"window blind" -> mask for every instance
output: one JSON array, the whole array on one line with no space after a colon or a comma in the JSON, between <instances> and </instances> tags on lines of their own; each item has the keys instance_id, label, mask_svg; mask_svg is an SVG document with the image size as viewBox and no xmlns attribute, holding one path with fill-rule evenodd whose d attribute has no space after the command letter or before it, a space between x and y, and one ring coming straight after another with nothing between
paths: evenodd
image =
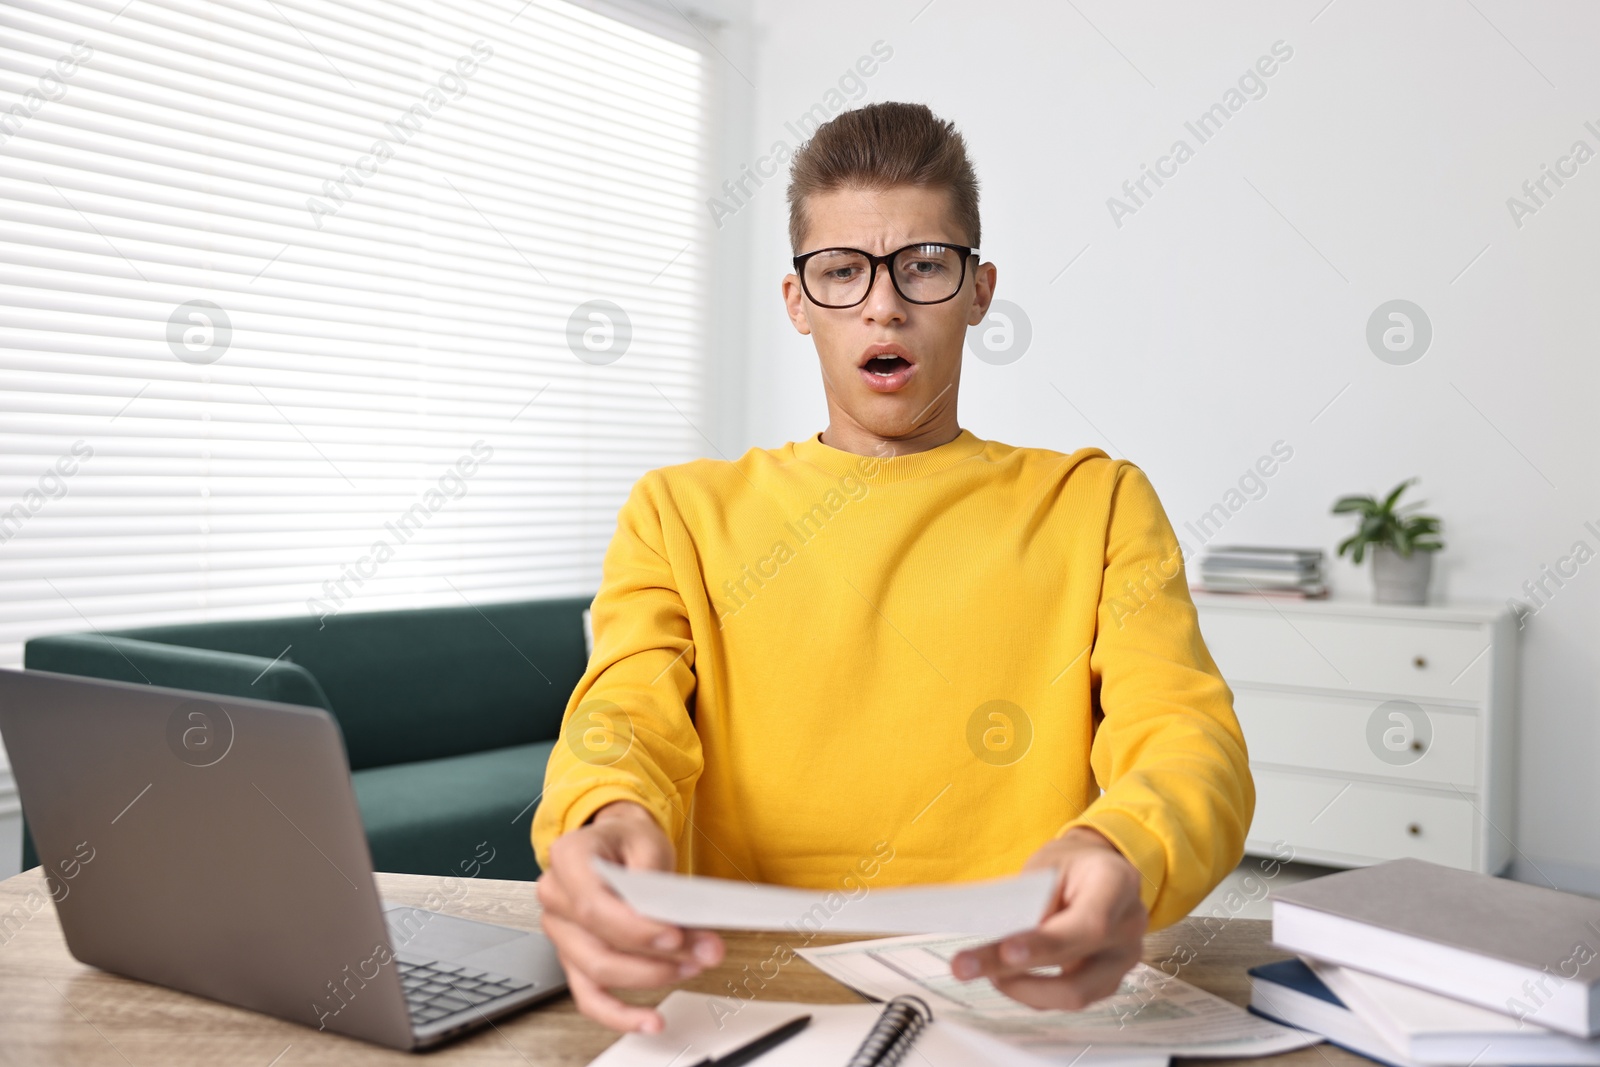
<instances>
[{"instance_id":1,"label":"window blind","mask_svg":"<svg viewBox=\"0 0 1600 1067\"><path fill-rule=\"evenodd\" d=\"M592 592L626 490L647 469L700 455L704 360L701 289L708 243L700 200L708 135L705 62L695 35L554 0L6 0L0 24L0 664L19 664L23 640L46 632L300 612L313 614Z\"/></svg>"}]
</instances>

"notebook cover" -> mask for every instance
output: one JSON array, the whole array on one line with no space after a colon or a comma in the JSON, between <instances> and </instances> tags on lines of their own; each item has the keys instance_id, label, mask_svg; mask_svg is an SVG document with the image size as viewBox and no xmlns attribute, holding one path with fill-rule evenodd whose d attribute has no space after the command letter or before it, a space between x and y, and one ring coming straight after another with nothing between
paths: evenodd
<instances>
[{"instance_id":1,"label":"notebook cover","mask_svg":"<svg viewBox=\"0 0 1600 1067\"><path fill-rule=\"evenodd\" d=\"M1247 971L1248 975L1324 1001L1342 1009L1348 1010L1346 1005L1298 958L1292 958L1251 968Z\"/></svg>"}]
</instances>

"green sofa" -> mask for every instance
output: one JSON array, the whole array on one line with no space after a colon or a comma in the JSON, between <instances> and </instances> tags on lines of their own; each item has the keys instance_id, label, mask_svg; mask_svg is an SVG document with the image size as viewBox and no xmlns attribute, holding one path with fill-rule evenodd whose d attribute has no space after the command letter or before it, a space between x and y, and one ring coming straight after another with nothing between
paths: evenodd
<instances>
[{"instance_id":1,"label":"green sofa","mask_svg":"<svg viewBox=\"0 0 1600 1067\"><path fill-rule=\"evenodd\" d=\"M341 729L377 871L532 880L539 874L529 839L531 817L567 700L587 664L583 615L588 597L343 614L320 620L309 616L149 627L105 633L68 633L33 638L25 644L24 667L320 707L330 711ZM24 832L24 869L38 863L31 840Z\"/></svg>"}]
</instances>

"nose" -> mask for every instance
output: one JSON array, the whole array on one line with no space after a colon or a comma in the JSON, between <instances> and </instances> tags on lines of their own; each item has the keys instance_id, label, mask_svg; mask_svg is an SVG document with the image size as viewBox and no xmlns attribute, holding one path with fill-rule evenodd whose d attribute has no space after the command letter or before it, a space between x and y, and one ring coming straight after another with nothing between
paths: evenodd
<instances>
[{"instance_id":1,"label":"nose","mask_svg":"<svg viewBox=\"0 0 1600 1067\"><path fill-rule=\"evenodd\" d=\"M863 318L866 322L877 324L904 322L907 316L907 305L893 285L892 265L886 263L881 265L873 277L869 291L861 306Z\"/></svg>"}]
</instances>

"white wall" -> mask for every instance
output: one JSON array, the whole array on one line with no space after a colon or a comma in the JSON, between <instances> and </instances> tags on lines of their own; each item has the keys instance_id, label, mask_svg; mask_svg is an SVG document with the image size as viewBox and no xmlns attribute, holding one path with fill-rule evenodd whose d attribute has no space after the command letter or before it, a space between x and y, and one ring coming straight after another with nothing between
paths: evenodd
<instances>
[{"instance_id":1,"label":"white wall","mask_svg":"<svg viewBox=\"0 0 1600 1067\"><path fill-rule=\"evenodd\" d=\"M879 39L893 50L859 100L924 100L965 131L983 181L985 256L999 264L999 296L1020 305L1033 328L1030 348L1009 366L966 360L961 423L983 437L1066 450L1094 444L1147 470L1177 526L1209 509L1278 440L1295 450L1259 498L1239 509L1214 541L1335 545L1347 526L1327 509L1342 492L1380 491L1413 474L1447 528L1438 589L1449 599L1503 602L1581 540L1600 550L1600 489L1594 443L1600 158L1589 162L1518 228L1505 201L1580 139L1600 151L1600 78L1587 51L1600 32L1600 10L1590 5L1312 0L1298 4L1048 3L899 0L869 5L822 0L797 5L755 0L753 54L739 75L753 102L752 165L811 106ZM1521 691L1519 872L1600 890L1600 787L1593 772L1600 743L1600 561L1586 566L1526 624ZM722 223L722 238L748 242L749 346L739 354L748 405L720 427L719 450L728 455L809 435L826 422L814 352L783 317L777 290L787 259L782 173ZM1370 313L1394 297L1420 304L1434 325L1431 348L1410 366L1380 362L1364 340ZM1294 53L1206 144L1184 129L1279 40ZM1196 152L1136 213L1114 225L1106 200L1183 137ZM1343 561L1333 570L1338 594L1367 596L1367 578Z\"/></svg>"}]
</instances>

